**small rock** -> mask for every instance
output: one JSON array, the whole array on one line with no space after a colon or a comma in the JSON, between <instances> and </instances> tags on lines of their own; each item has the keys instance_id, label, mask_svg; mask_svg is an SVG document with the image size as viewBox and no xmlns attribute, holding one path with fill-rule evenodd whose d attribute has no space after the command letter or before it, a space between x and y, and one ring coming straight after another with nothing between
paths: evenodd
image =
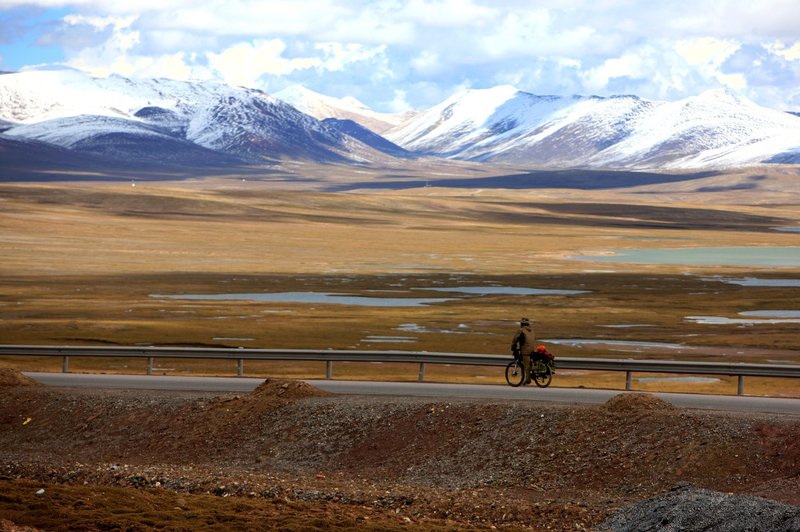
<instances>
[{"instance_id":1,"label":"small rock","mask_svg":"<svg viewBox=\"0 0 800 532\"><path fill-rule=\"evenodd\" d=\"M43 495L45 492L45 490L44 489L40 489L36 491L35 494L39 496Z\"/></svg>"}]
</instances>

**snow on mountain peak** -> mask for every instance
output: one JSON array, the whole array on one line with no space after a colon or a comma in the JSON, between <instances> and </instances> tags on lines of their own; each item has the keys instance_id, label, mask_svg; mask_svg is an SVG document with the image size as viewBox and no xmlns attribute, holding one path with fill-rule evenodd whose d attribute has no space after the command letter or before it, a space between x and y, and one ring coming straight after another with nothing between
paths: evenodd
<instances>
[{"instance_id":1,"label":"snow on mountain peak","mask_svg":"<svg viewBox=\"0 0 800 532\"><path fill-rule=\"evenodd\" d=\"M181 115L190 114L195 106L221 93L229 93L236 90L223 84L186 82L162 79L133 80L116 75L105 78L97 78L75 70L32 70L0 76L0 118L18 122L31 123L51 119L83 115L90 115L132 118L137 111L144 107L159 107L171 110Z\"/></svg>"},{"instance_id":2,"label":"snow on mountain peak","mask_svg":"<svg viewBox=\"0 0 800 532\"><path fill-rule=\"evenodd\" d=\"M438 110L449 118L456 112L460 116L456 119L471 120L476 123L482 122L487 118L501 105L517 95L520 91L511 85L505 85L484 89L469 89L454 95L435 107L431 111Z\"/></svg>"},{"instance_id":3,"label":"snow on mountain peak","mask_svg":"<svg viewBox=\"0 0 800 532\"><path fill-rule=\"evenodd\" d=\"M710 89L702 92L691 99L702 101L738 105L755 105L754 103L740 95L739 95L727 88L721 88Z\"/></svg>"},{"instance_id":4,"label":"snow on mountain peak","mask_svg":"<svg viewBox=\"0 0 800 532\"><path fill-rule=\"evenodd\" d=\"M637 97L574 97L536 96L507 86L488 89L462 91L390 132L388 138L403 147L424 153L453 158L521 164L641 168L683 168L751 164L770 159L775 154L792 153L800 144L800 121L795 116L759 106L726 90L715 90L674 102L644 100Z\"/></svg>"},{"instance_id":5,"label":"snow on mountain peak","mask_svg":"<svg viewBox=\"0 0 800 532\"><path fill-rule=\"evenodd\" d=\"M395 114L377 112L355 98L351 96L339 98L324 95L299 85L294 85L275 93L275 97L320 120L331 118L347 120L352 120L377 133L382 133L388 129L397 125L408 117L405 113Z\"/></svg>"},{"instance_id":6,"label":"snow on mountain peak","mask_svg":"<svg viewBox=\"0 0 800 532\"><path fill-rule=\"evenodd\" d=\"M0 75L0 124L8 137L34 139L70 148L112 153L114 141L123 137L142 154L159 142L165 152L184 148L188 160L203 146L206 155L219 153L257 163L270 158L293 157L317 160L370 160L378 152L394 157L403 152L376 142L381 139L335 120L355 122L408 150L434 156L502 163L615 168L695 168L797 161L800 150L800 116L762 107L726 89L715 89L677 101L650 101L635 96L589 97L536 96L509 85L462 91L417 115L378 113L353 97L338 98L322 95L297 84L271 96L257 90L231 87L217 82L191 82L162 79L131 80L118 75L99 79L73 69L28 71Z\"/></svg>"}]
</instances>

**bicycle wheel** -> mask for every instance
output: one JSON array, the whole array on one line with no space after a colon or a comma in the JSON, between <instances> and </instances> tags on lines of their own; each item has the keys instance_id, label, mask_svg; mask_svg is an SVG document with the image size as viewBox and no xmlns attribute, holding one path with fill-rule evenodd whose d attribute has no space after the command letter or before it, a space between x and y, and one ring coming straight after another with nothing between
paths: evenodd
<instances>
[{"instance_id":1,"label":"bicycle wheel","mask_svg":"<svg viewBox=\"0 0 800 532\"><path fill-rule=\"evenodd\" d=\"M524 380L525 380L523 364L519 361L514 360L506 366L505 377L508 384L513 387L518 387L523 384Z\"/></svg>"},{"instance_id":2,"label":"bicycle wheel","mask_svg":"<svg viewBox=\"0 0 800 532\"><path fill-rule=\"evenodd\" d=\"M549 364L541 363L542 362L535 364L533 372L532 379L538 387L546 388L551 383L552 379L552 372Z\"/></svg>"}]
</instances>

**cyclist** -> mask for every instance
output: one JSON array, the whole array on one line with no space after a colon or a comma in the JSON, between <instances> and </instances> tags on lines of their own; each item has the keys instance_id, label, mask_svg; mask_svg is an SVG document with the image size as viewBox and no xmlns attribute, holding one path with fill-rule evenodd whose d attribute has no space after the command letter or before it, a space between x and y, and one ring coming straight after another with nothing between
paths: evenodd
<instances>
[{"instance_id":1,"label":"cyclist","mask_svg":"<svg viewBox=\"0 0 800 532\"><path fill-rule=\"evenodd\" d=\"M520 329L513 338L511 346L512 353L516 356L518 355L522 357L525 374L525 379L524 384L530 384L531 380L530 369L531 371L531 355L536 349L535 341L535 336L529 319L523 317L520 321Z\"/></svg>"}]
</instances>

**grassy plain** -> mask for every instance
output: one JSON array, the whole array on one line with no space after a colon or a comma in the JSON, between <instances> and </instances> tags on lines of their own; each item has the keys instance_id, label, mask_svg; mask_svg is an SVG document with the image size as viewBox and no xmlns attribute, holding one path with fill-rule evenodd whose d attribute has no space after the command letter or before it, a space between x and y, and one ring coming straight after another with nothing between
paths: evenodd
<instances>
[{"instance_id":1,"label":"grassy plain","mask_svg":"<svg viewBox=\"0 0 800 532\"><path fill-rule=\"evenodd\" d=\"M230 177L181 182L2 184L0 190L0 343L96 345L195 345L282 348L388 349L506 354L519 316L532 317L540 340L609 340L612 344L549 343L556 355L800 363L800 334L796 323L708 325L687 320L687 316L737 317L739 312L757 310L800 310L800 287L754 287L723 283L720 278L800 278L800 266L766 267L623 264L590 260L622 249L722 246L798 246L800 235L773 229L800 226L797 175L783 172L757 179L750 175L719 176L616 190L536 189L456 189L431 186L406 190L357 189L358 179L380 184L380 177L317 167L290 169L313 175L308 181L285 179L282 183ZM450 301L415 307L385 307L230 300L189 300L165 298L157 295L280 292L331 292L373 297L452 297ZM487 285L588 291L577 295L471 295L439 292L437 288ZM417 367L338 364L336 377L416 379ZM425 375L431 380L501 382L497 368L430 367ZM322 364L248 363L246 374L312 377L325 374ZM164 361L156 368L167 374L231 374L236 370L221 362ZM553 385L622 388L625 376L561 372ZM735 392L734 380L711 383L634 382L635 389ZM73 371L140 372L129 360L71 360ZM747 380L747 392L800 396L798 382ZM22 369L60 368L60 361L9 358L0 363ZM331 183L356 183L349 192L326 192ZM652 346L619 346L616 341L657 343ZM742 192L741 183L758 183L758 190Z\"/></svg>"}]
</instances>

